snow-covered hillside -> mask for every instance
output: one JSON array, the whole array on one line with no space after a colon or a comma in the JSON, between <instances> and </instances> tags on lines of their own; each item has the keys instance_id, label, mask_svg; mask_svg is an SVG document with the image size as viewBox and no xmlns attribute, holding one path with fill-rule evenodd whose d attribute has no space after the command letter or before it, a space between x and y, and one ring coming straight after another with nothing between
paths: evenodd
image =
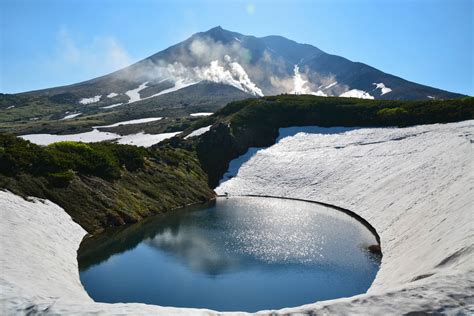
<instances>
[{"instance_id":1,"label":"snow-covered hillside","mask_svg":"<svg viewBox=\"0 0 474 316\"><path fill-rule=\"evenodd\" d=\"M384 255L380 271L367 295L345 301L343 310L338 309L341 304L324 303L297 309L299 311L314 309L318 310L372 313L380 308L389 313L428 310L434 311L447 305L446 310L452 312L474 302L468 288L474 286L474 262L472 258L474 250L474 158L473 154L474 130L474 120L454 124L418 126L409 128L359 129L336 134L304 133L299 133L294 136L281 139L276 145L259 151L241 166L236 176L221 184L216 191L221 194L228 193L232 195L259 194L308 199L337 205L352 210L370 222L380 235Z\"/></svg>"},{"instance_id":2,"label":"snow-covered hillside","mask_svg":"<svg viewBox=\"0 0 474 316\"><path fill-rule=\"evenodd\" d=\"M296 313L306 314L375 315L404 314L409 312L458 313L474 313L472 290L474 283L474 267L472 260L474 246L473 227L473 155L474 121L401 128L341 130L323 134L320 129L308 129L312 133L301 133L279 139L278 143L266 149L256 150L254 155L242 165L235 177L221 184L217 191L233 194L260 194L300 198L324 202L350 209L368 220L379 233L384 255L380 271L367 294L276 311L275 314ZM4 314L43 312L69 314L187 314L212 315L217 313L206 310L171 308L138 304L115 304L95 303L88 297L79 281L75 251L85 233L61 208L49 202L27 201L10 193L0 191L0 246L0 304Z\"/></svg>"}]
</instances>

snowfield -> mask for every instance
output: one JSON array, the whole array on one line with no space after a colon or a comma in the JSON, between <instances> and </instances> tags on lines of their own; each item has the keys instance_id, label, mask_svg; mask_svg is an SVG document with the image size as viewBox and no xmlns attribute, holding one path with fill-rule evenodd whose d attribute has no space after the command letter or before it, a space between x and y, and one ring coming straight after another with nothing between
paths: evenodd
<instances>
[{"instance_id":1,"label":"snowfield","mask_svg":"<svg viewBox=\"0 0 474 316\"><path fill-rule=\"evenodd\" d=\"M64 141L73 141L89 143L90 142L97 142L116 139L121 137L120 135L113 133L107 132L103 132L96 129L91 130L93 131L83 133L73 134L60 135L52 134L36 134L20 135L20 137L33 143L40 145L48 145L52 143Z\"/></svg>"},{"instance_id":2,"label":"snowfield","mask_svg":"<svg viewBox=\"0 0 474 316\"><path fill-rule=\"evenodd\" d=\"M79 103L84 105L96 103L100 101L101 97L101 95L99 95L89 98L82 98L79 102Z\"/></svg>"},{"instance_id":3,"label":"snowfield","mask_svg":"<svg viewBox=\"0 0 474 316\"><path fill-rule=\"evenodd\" d=\"M274 311L273 314L364 315L397 315L413 312L474 314L474 264L472 259L474 250L473 221L473 167L474 120L458 123L429 125L404 128L323 130L318 128L281 129L282 135L277 144L265 149L256 149L243 159L235 177L223 183L216 189L218 193L241 194L260 194L307 199L329 203L352 210L370 222L379 233L384 254L380 270L372 286L365 294ZM55 314L110 314L213 315L218 313L207 310L162 307L142 304L117 304L95 303L88 296L79 281L76 252L85 233L61 208L50 202L28 201L7 192L0 192L0 229L1 247L0 304L5 314L44 312Z\"/></svg>"}]
</instances>

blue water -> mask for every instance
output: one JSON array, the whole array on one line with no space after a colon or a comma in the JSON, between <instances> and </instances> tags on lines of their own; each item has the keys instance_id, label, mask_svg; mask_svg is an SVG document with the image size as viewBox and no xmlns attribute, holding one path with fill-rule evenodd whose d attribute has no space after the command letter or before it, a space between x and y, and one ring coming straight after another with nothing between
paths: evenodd
<instances>
[{"instance_id":1,"label":"blue water","mask_svg":"<svg viewBox=\"0 0 474 316\"><path fill-rule=\"evenodd\" d=\"M158 216L122 229L116 229L83 242L78 254L81 281L90 296L97 302L137 302L167 306L205 308L223 311L254 311L287 307L364 293L370 287L379 267L379 259L366 251L366 247L376 243L374 236L361 224L344 213L311 203L273 198L236 197L227 199L218 199L214 204L172 212L163 216Z\"/></svg>"}]
</instances>

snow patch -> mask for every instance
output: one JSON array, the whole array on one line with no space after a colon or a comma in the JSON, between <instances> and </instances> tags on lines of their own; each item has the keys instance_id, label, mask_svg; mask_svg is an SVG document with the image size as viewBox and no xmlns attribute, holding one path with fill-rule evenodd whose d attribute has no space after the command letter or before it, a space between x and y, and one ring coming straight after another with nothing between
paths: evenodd
<instances>
[{"instance_id":1,"label":"snow patch","mask_svg":"<svg viewBox=\"0 0 474 316\"><path fill-rule=\"evenodd\" d=\"M6 108L7 110L15 108L15 106L13 105L11 106L9 106Z\"/></svg>"},{"instance_id":2,"label":"snow patch","mask_svg":"<svg viewBox=\"0 0 474 316\"><path fill-rule=\"evenodd\" d=\"M239 38L235 37L234 38L235 40L239 42L242 42Z\"/></svg>"},{"instance_id":3,"label":"snow patch","mask_svg":"<svg viewBox=\"0 0 474 316\"><path fill-rule=\"evenodd\" d=\"M163 90L153 95L143 98L140 97L139 92L147 87L148 82L141 85L136 89L128 91L126 93L130 98L129 104L134 102L146 100L155 97L176 91L181 89L195 84L199 82L200 81L187 81L184 79L178 79L174 82L174 86L170 88L166 89ZM159 82L162 82L167 80L169 79L164 79Z\"/></svg>"},{"instance_id":4,"label":"snow patch","mask_svg":"<svg viewBox=\"0 0 474 316\"><path fill-rule=\"evenodd\" d=\"M392 89L388 87L386 87L384 83L374 83L372 84L376 86L375 90L376 89L380 89L381 91L381 95L383 95L392 91Z\"/></svg>"},{"instance_id":5,"label":"snow patch","mask_svg":"<svg viewBox=\"0 0 474 316\"><path fill-rule=\"evenodd\" d=\"M120 144L125 144L138 146L149 147L162 141L173 137L182 132L180 131L175 132L156 134L149 134L142 132L134 134L123 136L116 142Z\"/></svg>"},{"instance_id":6,"label":"snow patch","mask_svg":"<svg viewBox=\"0 0 474 316\"><path fill-rule=\"evenodd\" d=\"M118 104L113 104L108 106L100 107L103 109L109 109L117 107L123 104L124 103L116 103Z\"/></svg>"},{"instance_id":7,"label":"snow patch","mask_svg":"<svg viewBox=\"0 0 474 316\"><path fill-rule=\"evenodd\" d=\"M73 141L89 143L92 142L98 142L107 140L111 140L120 138L121 136L115 133L103 132L93 129L92 131L83 133L62 135L48 134L36 134L20 135L20 137L33 143L40 145L48 145L52 143L63 141Z\"/></svg>"},{"instance_id":8,"label":"snow patch","mask_svg":"<svg viewBox=\"0 0 474 316\"><path fill-rule=\"evenodd\" d=\"M194 117L205 116L209 116L213 115L213 112L199 112L195 113L191 113L190 116Z\"/></svg>"},{"instance_id":9,"label":"snow patch","mask_svg":"<svg viewBox=\"0 0 474 316\"><path fill-rule=\"evenodd\" d=\"M61 120L66 120L74 118L82 114L82 113L79 112L79 113L70 114L65 116L66 117L61 118Z\"/></svg>"},{"instance_id":10,"label":"snow patch","mask_svg":"<svg viewBox=\"0 0 474 316\"><path fill-rule=\"evenodd\" d=\"M173 137L181 132L164 133L156 134L148 134L143 132L132 134L122 136L118 134L107 132L103 132L96 129L92 131L83 133L63 135L45 134L32 134L19 136L22 138L38 145L47 145L62 141L75 141L89 143L104 141L114 141L120 144L127 144L139 146L149 147L166 139Z\"/></svg>"},{"instance_id":11,"label":"snow patch","mask_svg":"<svg viewBox=\"0 0 474 316\"><path fill-rule=\"evenodd\" d=\"M96 103L100 101L101 97L101 95L99 95L89 98L82 98L79 102L79 103L84 105Z\"/></svg>"},{"instance_id":12,"label":"snow patch","mask_svg":"<svg viewBox=\"0 0 474 316\"><path fill-rule=\"evenodd\" d=\"M162 95L179 90L181 89L195 84L199 82L185 82L184 80L180 79L176 81L174 86L170 88L163 90L153 95L143 99L141 100L152 98L157 96Z\"/></svg>"},{"instance_id":13,"label":"snow patch","mask_svg":"<svg viewBox=\"0 0 474 316\"><path fill-rule=\"evenodd\" d=\"M209 131L212 125L207 126L203 127L202 127L194 131L188 135L183 138L187 139L193 137L199 136Z\"/></svg>"},{"instance_id":14,"label":"snow patch","mask_svg":"<svg viewBox=\"0 0 474 316\"><path fill-rule=\"evenodd\" d=\"M151 122L161 120L163 117L153 117L149 118L145 118L119 122L110 125L100 126L94 126L92 131L83 133L62 135L50 134L36 134L20 135L20 137L38 145L48 145L52 143L63 141L73 141L89 143L95 142L115 140L121 143L125 143L133 141L136 139L137 142L147 144L156 140L155 144L163 139L169 138L168 136L173 133L155 134L147 134L141 133L122 136L116 133L104 132L97 129L100 128L107 128L116 127L122 125L138 124Z\"/></svg>"},{"instance_id":15,"label":"snow patch","mask_svg":"<svg viewBox=\"0 0 474 316\"><path fill-rule=\"evenodd\" d=\"M144 82L136 88L128 91L124 93L129 97L129 99L128 104L133 103L141 100L141 98L139 92L147 87L148 82Z\"/></svg>"},{"instance_id":16,"label":"snow patch","mask_svg":"<svg viewBox=\"0 0 474 316\"><path fill-rule=\"evenodd\" d=\"M340 97L360 98L363 99L373 99L375 98L368 93L368 92L361 90L356 89L352 89L341 94Z\"/></svg>"},{"instance_id":17,"label":"snow patch","mask_svg":"<svg viewBox=\"0 0 474 316\"><path fill-rule=\"evenodd\" d=\"M156 121L163 119L163 117L151 117L149 118L144 118L131 120L119 122L110 125L100 126L96 126L93 128L107 128L116 127L121 125L125 125L138 124L151 122Z\"/></svg>"},{"instance_id":18,"label":"snow patch","mask_svg":"<svg viewBox=\"0 0 474 316\"><path fill-rule=\"evenodd\" d=\"M110 93L107 95L107 98L113 98L117 96L118 96L118 94L114 92Z\"/></svg>"}]
</instances>

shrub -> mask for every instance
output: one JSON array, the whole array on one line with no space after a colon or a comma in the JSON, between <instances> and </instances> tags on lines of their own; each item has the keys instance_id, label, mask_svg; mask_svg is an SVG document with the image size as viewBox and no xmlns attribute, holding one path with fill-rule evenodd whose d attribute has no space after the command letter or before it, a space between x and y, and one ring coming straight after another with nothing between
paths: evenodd
<instances>
[{"instance_id":1,"label":"shrub","mask_svg":"<svg viewBox=\"0 0 474 316\"><path fill-rule=\"evenodd\" d=\"M110 153L118 162L121 166L125 166L126 169L130 171L134 171L143 167L144 165L144 158L147 154L147 150L141 147L130 145L126 145L107 143L98 143L90 145L95 149Z\"/></svg>"},{"instance_id":2,"label":"shrub","mask_svg":"<svg viewBox=\"0 0 474 316\"><path fill-rule=\"evenodd\" d=\"M47 178L49 183L54 186L59 187L67 187L74 177L74 173L71 169L66 171L53 173L48 174Z\"/></svg>"},{"instance_id":3,"label":"shrub","mask_svg":"<svg viewBox=\"0 0 474 316\"><path fill-rule=\"evenodd\" d=\"M22 172L32 174L38 176L45 176L53 182L59 179L67 179L71 176L67 172L71 172L75 171L81 174L97 176L109 180L118 179L120 176L122 166L131 171L144 167L144 158L148 153L146 149L128 145L121 145L109 143L104 143L88 144L68 141L55 143L48 146L39 146L10 134L0 134L0 173L10 176L13 176Z\"/></svg>"},{"instance_id":4,"label":"shrub","mask_svg":"<svg viewBox=\"0 0 474 316\"><path fill-rule=\"evenodd\" d=\"M384 108L378 111L377 112L377 118L382 122L386 124L401 125L403 125L407 118L409 114L407 110L403 108L399 107L394 107L396 108Z\"/></svg>"},{"instance_id":5,"label":"shrub","mask_svg":"<svg viewBox=\"0 0 474 316\"><path fill-rule=\"evenodd\" d=\"M77 142L58 142L48 146L52 154L56 156L57 161L60 165L60 169L69 168L79 171L80 173L93 175L108 179L117 179L120 175L120 166L118 160L109 151L98 148L93 148L91 145Z\"/></svg>"}]
</instances>

